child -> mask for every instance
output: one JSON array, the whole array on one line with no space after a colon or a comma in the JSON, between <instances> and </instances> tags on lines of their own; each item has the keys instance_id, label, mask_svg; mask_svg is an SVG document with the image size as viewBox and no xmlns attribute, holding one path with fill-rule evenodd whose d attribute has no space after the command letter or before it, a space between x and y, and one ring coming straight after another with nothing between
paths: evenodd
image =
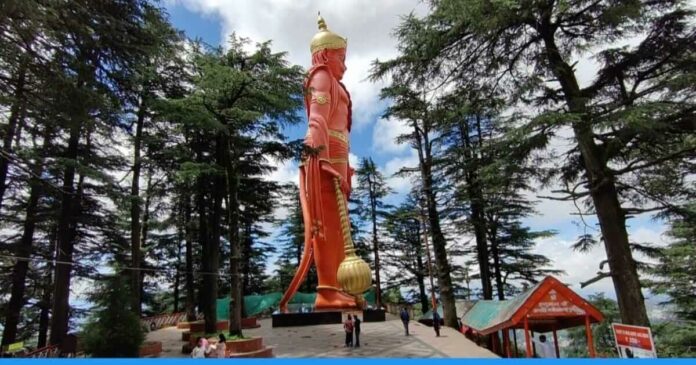
<instances>
[{"instance_id":1,"label":"child","mask_svg":"<svg viewBox=\"0 0 696 365\"><path fill-rule=\"evenodd\" d=\"M344 329L346 333L345 344L346 347L352 347L353 343L353 327L352 316L348 313L347 319L344 323Z\"/></svg>"},{"instance_id":2,"label":"child","mask_svg":"<svg viewBox=\"0 0 696 365\"><path fill-rule=\"evenodd\" d=\"M203 342L202 337L198 337L197 341L197 345L194 348L191 353L191 358L205 358L205 355L206 349Z\"/></svg>"}]
</instances>

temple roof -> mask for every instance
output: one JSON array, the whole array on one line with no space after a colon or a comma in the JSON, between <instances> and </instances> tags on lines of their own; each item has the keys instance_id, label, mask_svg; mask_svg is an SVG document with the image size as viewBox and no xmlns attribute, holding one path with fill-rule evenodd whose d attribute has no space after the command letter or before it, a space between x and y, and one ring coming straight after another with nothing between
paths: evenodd
<instances>
[{"instance_id":1,"label":"temple roof","mask_svg":"<svg viewBox=\"0 0 696 365\"><path fill-rule=\"evenodd\" d=\"M602 313L596 308L565 285L550 275L545 279L513 299L500 301L496 300L479 300L462 318L462 323L467 326L484 335L508 328L524 328L524 318L527 318L530 329L536 332L545 332L583 325L587 315L592 323L600 322L603 318Z\"/></svg>"}]
</instances>

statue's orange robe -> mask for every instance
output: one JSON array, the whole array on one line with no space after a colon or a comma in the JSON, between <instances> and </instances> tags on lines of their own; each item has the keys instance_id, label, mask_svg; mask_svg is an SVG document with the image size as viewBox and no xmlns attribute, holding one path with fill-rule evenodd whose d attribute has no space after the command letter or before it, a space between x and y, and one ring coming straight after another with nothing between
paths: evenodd
<instances>
[{"instance_id":1,"label":"statue's orange robe","mask_svg":"<svg viewBox=\"0 0 696 365\"><path fill-rule=\"evenodd\" d=\"M309 123L305 144L318 150L318 154L307 157L300 166L300 197L303 214L305 240L302 258L296 274L280 302L280 310L287 311L287 305L303 282L313 261L316 263L318 280L317 295L314 309L338 309L355 307L355 299L340 291L337 275L338 268L344 258L344 246L338 209L334 178L339 177L342 182L343 199L347 200L350 193L350 183L353 170L349 165L349 135L351 124L351 104L350 97L343 84L334 78L326 66L320 65L311 68L305 83L305 102Z\"/></svg>"}]
</instances>

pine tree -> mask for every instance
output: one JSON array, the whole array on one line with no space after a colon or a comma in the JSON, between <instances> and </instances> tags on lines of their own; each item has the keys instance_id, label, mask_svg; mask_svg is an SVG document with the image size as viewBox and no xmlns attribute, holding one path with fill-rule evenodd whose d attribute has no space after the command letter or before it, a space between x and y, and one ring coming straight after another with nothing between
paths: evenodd
<instances>
[{"instance_id":1,"label":"pine tree","mask_svg":"<svg viewBox=\"0 0 696 365\"><path fill-rule=\"evenodd\" d=\"M296 184L286 184L283 189L283 195L285 199L282 205L282 209L287 210L287 216L282 220L278 222L280 230L278 234L280 246L278 259L275 263L276 267L275 274L279 280L278 284L273 290L284 292L289 286L302 258L302 254L304 249L305 235L299 189ZM302 291L307 292L315 292L318 281L315 268L311 267L302 286Z\"/></svg>"},{"instance_id":2,"label":"pine tree","mask_svg":"<svg viewBox=\"0 0 696 365\"><path fill-rule=\"evenodd\" d=\"M441 208L438 203L438 195L441 190L436 177L439 172L437 168L436 141L432 139L435 131L435 117L432 112L433 107L419 90L425 87L422 80L393 80L392 84L381 91L381 98L392 99L393 103L387 110L384 116L406 121L411 130L407 133L397 138L398 142L408 142L410 146L416 150L419 161L418 170L426 214L428 221L428 230L431 240L434 253L434 263L437 268L438 283L443 309L445 324L453 328L458 328L450 265L447 250L447 242L442 228ZM378 64L371 76L374 80L383 77L390 72L390 64Z\"/></svg>"},{"instance_id":3,"label":"pine tree","mask_svg":"<svg viewBox=\"0 0 696 365\"><path fill-rule=\"evenodd\" d=\"M668 300L664 303L670 306L671 311L681 320L696 321L696 294L695 290L696 276L696 269L693 264L693 259L696 254L696 248L694 244L696 237L695 205L691 204L684 209L686 214L681 216L676 215L672 222L668 234L672 241L665 247L661 249L658 258L658 263L649 271L654 279L648 281L651 291L657 294L663 294L668 296Z\"/></svg>"},{"instance_id":4,"label":"pine tree","mask_svg":"<svg viewBox=\"0 0 696 365\"><path fill-rule=\"evenodd\" d=\"M354 190L355 198L360 200L367 208L366 213L371 224L372 242L372 249L374 257L374 264L376 291L376 307L382 308L381 293L380 271L381 269L379 256L380 248L380 243L378 239L378 221L384 217L386 207L384 200L391 191L382 174L377 168L371 158L363 158L360 162L358 169L355 172L358 180L358 184Z\"/></svg>"},{"instance_id":5,"label":"pine tree","mask_svg":"<svg viewBox=\"0 0 696 365\"><path fill-rule=\"evenodd\" d=\"M415 201L414 194L410 194L403 203L388 214L384 223L388 239L383 243L384 259L385 268L389 268L387 277L391 287L398 288L415 285L418 289L417 295L421 304L422 313L426 313L430 307L430 298L426 290L426 279L428 275L427 261L425 249L423 242L423 234L419 208Z\"/></svg>"},{"instance_id":6,"label":"pine tree","mask_svg":"<svg viewBox=\"0 0 696 365\"><path fill-rule=\"evenodd\" d=\"M563 200L584 200L599 221L623 323L649 326L637 270L626 230L626 220L635 214L664 210L685 197L689 189L678 171L688 170L687 156L694 152L693 140L687 136L692 133L694 83L684 82L690 77L691 51L694 47L693 14L682 1L653 2L649 1L615 2L608 1L552 2L494 2L473 0L468 1L433 1L430 13L423 19L410 14L396 31L402 53L397 59L378 64L375 74L396 73L404 80L432 80L435 85L450 85L456 88L482 85L505 93L507 106L527 105L538 111L530 116L528 112L518 114L520 127L510 133L511 147L522 153L547 146L551 136L562 130L572 133L574 145L556 171L564 187ZM600 68L595 79L587 87L581 87L574 65L579 57L587 56L589 48L598 57ZM622 46L632 37L639 37L637 46ZM654 185L671 186L666 192L655 193Z\"/></svg>"},{"instance_id":7,"label":"pine tree","mask_svg":"<svg viewBox=\"0 0 696 365\"><path fill-rule=\"evenodd\" d=\"M129 309L130 305L129 290L126 277L116 274L104 279L99 288L93 295L92 300L96 305L96 311L86 324L80 338L84 343L85 351L93 357L138 357L140 346L145 339L145 335L141 326L139 317Z\"/></svg>"}]
</instances>

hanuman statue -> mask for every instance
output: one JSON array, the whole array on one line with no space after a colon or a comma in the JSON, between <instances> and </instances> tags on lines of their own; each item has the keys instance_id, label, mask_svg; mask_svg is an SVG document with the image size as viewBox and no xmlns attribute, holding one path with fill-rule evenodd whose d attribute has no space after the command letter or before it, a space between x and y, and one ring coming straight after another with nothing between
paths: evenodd
<instances>
[{"instance_id":1,"label":"hanuman statue","mask_svg":"<svg viewBox=\"0 0 696 365\"><path fill-rule=\"evenodd\" d=\"M281 311L287 311L287 305L305 278L312 263L316 263L318 282L315 310L338 309L360 309L364 307L363 293L371 286L371 274L369 266L355 255L350 229L347 202L351 189L351 178L354 172L349 163L349 136L351 125L351 102L350 95L341 81L346 70L345 62L347 43L346 39L330 31L320 15L318 21L319 32L313 37L310 45L312 64L305 81L305 105L308 117L308 130L305 140L306 150L300 168L300 199L302 207L305 239L303 255L295 276L280 302Z\"/></svg>"}]
</instances>

